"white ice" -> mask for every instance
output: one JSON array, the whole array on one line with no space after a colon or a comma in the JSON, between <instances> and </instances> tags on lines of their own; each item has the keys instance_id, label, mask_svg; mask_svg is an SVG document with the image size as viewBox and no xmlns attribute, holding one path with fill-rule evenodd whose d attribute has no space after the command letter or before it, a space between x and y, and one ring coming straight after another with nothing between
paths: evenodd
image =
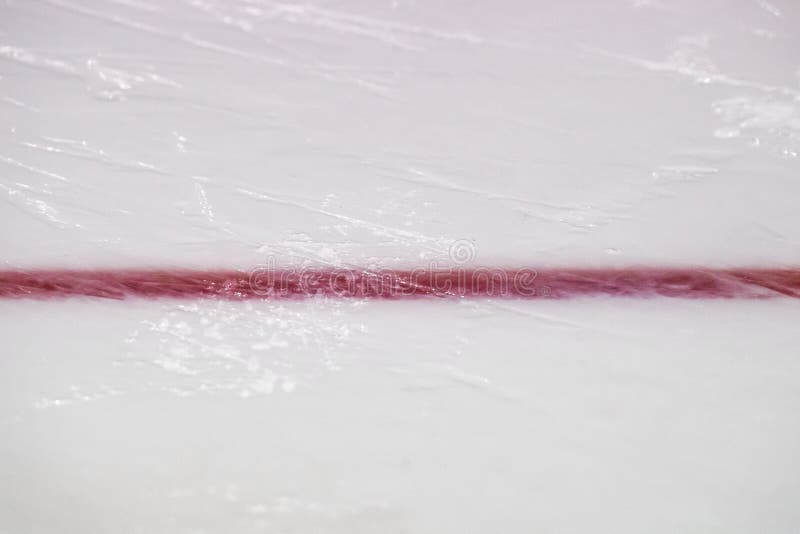
<instances>
[{"instance_id":1,"label":"white ice","mask_svg":"<svg viewBox=\"0 0 800 534\"><path fill-rule=\"evenodd\" d=\"M800 3L794 0L499 0L0 0L0 260L3 268L123 266L251 267L266 262L344 266L403 266L446 262L453 243L471 243L475 265L799 265L800 253ZM594 298L560 302L466 301L371 302L315 299L299 302L0 301L0 533L178 533L745 532L795 533L800 529L800 311L797 301L697 301Z\"/></svg>"}]
</instances>

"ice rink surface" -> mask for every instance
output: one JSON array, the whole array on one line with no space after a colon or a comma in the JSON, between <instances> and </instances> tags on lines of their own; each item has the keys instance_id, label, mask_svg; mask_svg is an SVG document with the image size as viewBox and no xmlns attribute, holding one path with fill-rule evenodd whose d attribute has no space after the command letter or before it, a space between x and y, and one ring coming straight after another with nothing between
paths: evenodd
<instances>
[{"instance_id":1,"label":"ice rink surface","mask_svg":"<svg viewBox=\"0 0 800 534\"><path fill-rule=\"evenodd\" d=\"M260 0L0 0L0 257L3 269L148 267L249 268L262 264L403 268L451 263L455 246L467 246L469 265L786 267L800 265L800 3L790 0L717 1L625 0L580 1L354 0L291 2ZM0 533L308 533L579 532L796 533L800 528L800 310L799 300L698 300L601 298L563 300L436 299L405 301L317 298L293 301L0 300Z\"/></svg>"}]
</instances>

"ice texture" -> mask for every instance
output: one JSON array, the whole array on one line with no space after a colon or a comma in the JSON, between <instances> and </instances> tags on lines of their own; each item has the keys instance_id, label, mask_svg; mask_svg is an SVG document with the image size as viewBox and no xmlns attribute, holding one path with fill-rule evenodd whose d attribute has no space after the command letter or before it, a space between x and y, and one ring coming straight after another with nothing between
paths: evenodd
<instances>
[{"instance_id":1,"label":"ice texture","mask_svg":"<svg viewBox=\"0 0 800 534\"><path fill-rule=\"evenodd\" d=\"M32 277L26 287L63 288L30 272L248 272L266 264L281 269L394 269L500 266L614 273L629 268L688 270L775 269L790 273L781 286L757 286L756 299L613 298L603 292L570 300L474 298L387 300L320 295L301 299L97 299L97 291L61 300L0 299L0 532L5 533L515 533L796 533L800 527L800 301L790 298L800 259L800 3L793 0L284 0L0 0L0 268Z\"/></svg>"}]
</instances>

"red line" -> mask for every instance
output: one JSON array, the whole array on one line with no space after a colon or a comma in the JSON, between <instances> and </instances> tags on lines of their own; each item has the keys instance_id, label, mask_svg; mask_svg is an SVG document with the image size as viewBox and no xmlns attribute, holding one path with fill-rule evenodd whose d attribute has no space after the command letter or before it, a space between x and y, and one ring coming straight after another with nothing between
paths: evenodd
<instances>
[{"instance_id":1,"label":"red line","mask_svg":"<svg viewBox=\"0 0 800 534\"><path fill-rule=\"evenodd\" d=\"M393 299L431 296L465 298L471 297L561 299L586 296L705 298L741 298L746 299L780 297L800 298L800 268L738 268L730 269L708 268L477 268L428 271L422 270L392 270L330 269L280 270L261 268L252 271L216 270L154 269L36 270L0 271L0 298L29 298L42 299L75 297L173 299L220 298L229 300L302 298L319 295L342 298L374 298Z\"/></svg>"}]
</instances>

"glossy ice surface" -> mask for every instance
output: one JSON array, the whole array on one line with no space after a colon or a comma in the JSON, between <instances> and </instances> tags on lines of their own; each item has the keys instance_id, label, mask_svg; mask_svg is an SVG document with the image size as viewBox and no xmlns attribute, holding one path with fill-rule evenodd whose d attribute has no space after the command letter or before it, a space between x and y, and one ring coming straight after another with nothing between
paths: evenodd
<instances>
[{"instance_id":1,"label":"glossy ice surface","mask_svg":"<svg viewBox=\"0 0 800 534\"><path fill-rule=\"evenodd\" d=\"M258 265L392 268L512 265L547 267L693 266L778 268L800 266L800 3L790 0L604 0L600 1L356 0L0 0L0 258L3 270L130 268L250 269ZM797 300L685 300L595 297L564 301L473 299L386 301L322 298L293 301L0 300L0 533L167 533L756 532L789 533L800 529L800 309Z\"/></svg>"}]
</instances>

